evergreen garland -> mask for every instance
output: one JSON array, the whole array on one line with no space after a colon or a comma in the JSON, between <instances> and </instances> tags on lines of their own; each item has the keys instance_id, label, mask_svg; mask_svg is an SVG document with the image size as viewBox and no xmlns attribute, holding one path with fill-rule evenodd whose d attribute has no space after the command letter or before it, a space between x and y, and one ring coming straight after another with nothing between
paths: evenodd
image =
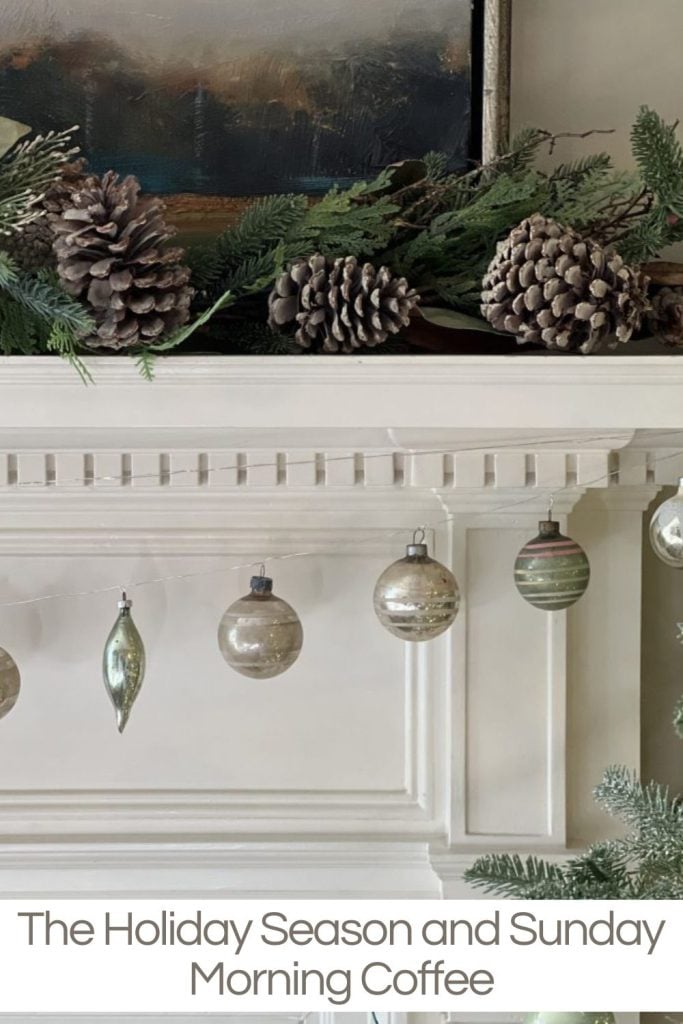
<instances>
[{"instance_id":1,"label":"evergreen garland","mask_svg":"<svg viewBox=\"0 0 683 1024\"><path fill-rule=\"evenodd\" d=\"M195 294L192 323L160 343L132 353L144 377L152 378L155 357L186 344L197 329L204 336L191 344L219 344L222 351L292 352L290 341L265 329L267 291L292 261L319 252L330 258L352 256L405 277L427 305L439 307L456 322L466 313L480 321L481 280L498 244L521 221L536 212L569 226L605 247L615 247L625 260L636 265L647 261L672 242L683 240L683 150L675 125L667 125L657 113L643 106L632 128L632 144L637 170L631 173L616 172L608 155L599 152L544 172L535 167L537 153L546 145L552 152L560 136L531 127L519 133L506 153L461 175L448 171L448 155L436 152L386 168L371 181L357 183L347 189L333 188L317 202L300 195L278 195L256 199L233 226L208 243L190 249L188 257ZM24 142L27 127L0 117L0 346L4 352L61 352L74 362L91 325L87 307L65 296L58 283L42 274L20 273L3 248L1 239L41 216L38 199L76 152L69 148L70 132L55 133Z\"/></svg>"}]
</instances>

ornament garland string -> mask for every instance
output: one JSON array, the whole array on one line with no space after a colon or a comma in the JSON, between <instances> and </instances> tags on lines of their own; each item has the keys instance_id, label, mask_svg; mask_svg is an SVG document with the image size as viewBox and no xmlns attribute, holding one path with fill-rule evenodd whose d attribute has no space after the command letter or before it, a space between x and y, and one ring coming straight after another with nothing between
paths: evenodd
<instances>
[{"instance_id":1,"label":"ornament garland string","mask_svg":"<svg viewBox=\"0 0 683 1024\"><path fill-rule=\"evenodd\" d=\"M132 590L143 587L187 580L258 567L262 564L263 558L210 569L164 575L142 580L121 582L82 591L61 591L17 600L0 602L0 609L5 609L64 599L74 599ZM578 484L569 484L546 492L548 507L552 509L554 501L558 496L577 487L588 488L618 477L621 470L616 468ZM539 501L539 492L517 500L493 507L482 512L467 514L470 519L506 512ZM317 550L301 550L288 553L268 556L266 562L288 561L294 559L314 556L321 553ZM453 454L453 448L443 449L406 449L402 452L392 449L382 454L428 455L433 454ZM455 517L455 513L438 520L431 520L420 525L422 529L433 530L440 526L450 524ZM650 466L676 458L683 458L683 448L650 459ZM403 527L384 533L385 538L404 536L411 531ZM26 486L45 485L44 480L13 484L12 489ZM490 446L492 451L507 447L516 449L524 446L517 442L513 445L494 444ZM488 446L478 446L470 448L461 448L459 452L468 453L488 450ZM590 436L583 440L591 442L608 439L614 434ZM675 435L680 436L681 430L672 429L656 432L658 436ZM123 480L118 476L104 476L96 479L113 482ZM254 464L253 468L274 467L274 462ZM290 465L312 465L314 460L303 460ZM347 543L354 547L365 542L355 538ZM352 455L333 457L336 461L354 459ZM228 468L236 469L234 464L230 467L216 467L215 471ZM365 543L372 543L376 537L370 537ZM553 438L551 443L556 444L561 439ZM195 472L182 469L177 472ZM151 475L141 474L140 479ZM151 474L156 480L159 474ZM376 457L369 454L366 458Z\"/></svg>"},{"instance_id":2,"label":"ornament garland string","mask_svg":"<svg viewBox=\"0 0 683 1024\"><path fill-rule=\"evenodd\" d=\"M429 558L425 526L417 528L403 558L394 563L378 578L373 601L379 622L395 636L413 642L427 641L442 634L453 624L460 604L459 584L448 568ZM303 646L303 629L294 608L273 594L273 582L260 562L261 572L251 578L251 592L231 605L219 624L218 641L221 652L231 668L250 678L272 678L292 667ZM587 557L577 543L561 535L551 512L556 496L578 485L569 484L553 490L548 497L548 518L539 524L539 536L525 545L516 560L514 578L521 596L537 607L550 612L567 608L584 594L591 573ZM0 603L1 608L17 607L56 599L92 596L122 589L118 617L106 642L103 657L104 684L114 706L118 731L123 732L143 681L145 669L145 647L130 614L131 604L125 589L115 585L78 592L66 592ZM20 672L10 655L0 647L0 719L11 711L20 693ZM251 562L128 583L128 589L229 572L255 565ZM671 499L654 512L651 533L665 508L667 529L683 537L683 484L682 480L672 528ZM536 493L521 499L474 515L491 515L538 501ZM318 551L308 550L273 556L268 561L281 561L313 556ZM620 474L617 467L579 485L588 488ZM649 466L683 455L679 450L651 459ZM429 530L453 521L455 514L429 524ZM403 454L431 454L435 452L410 450ZM384 536L405 535L405 527ZM595 442L602 436L582 439ZM354 549L363 542L353 539ZM662 556L653 540L655 552Z\"/></svg>"}]
</instances>

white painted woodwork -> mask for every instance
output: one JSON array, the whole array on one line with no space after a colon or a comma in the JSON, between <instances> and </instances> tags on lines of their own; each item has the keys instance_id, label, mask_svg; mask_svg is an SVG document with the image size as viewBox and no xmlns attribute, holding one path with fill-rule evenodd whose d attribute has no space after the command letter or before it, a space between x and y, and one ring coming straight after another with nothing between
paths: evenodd
<instances>
[{"instance_id":1,"label":"white painted woodwork","mask_svg":"<svg viewBox=\"0 0 683 1024\"><path fill-rule=\"evenodd\" d=\"M24 692L14 712L0 723L0 892L191 895L472 896L461 875L478 850L515 849L563 857L569 842L588 842L605 834L605 820L593 810L590 789L609 760L638 764L641 518L650 499L681 470L679 421L683 368L672 358L567 359L521 358L222 359L177 357L159 363L155 384L144 383L126 360L92 359L96 385L84 388L69 368L52 359L0 359L0 552L3 558L0 604L181 574L186 579L133 589L134 614L149 650L148 676L125 735L118 736L100 676L101 649L116 612L114 593L2 608L0 639L21 665ZM451 632L433 643L405 649L375 622L371 601L375 579L422 524L437 556L453 566L463 591L462 609ZM258 684L231 673L216 650L215 627L225 607L248 588L249 564L263 560L304 622L305 644L299 663L282 678ZM513 559L545 513L552 493L556 515L588 550L594 568L591 588L573 613L550 616L523 603L512 584Z\"/></svg>"}]
</instances>

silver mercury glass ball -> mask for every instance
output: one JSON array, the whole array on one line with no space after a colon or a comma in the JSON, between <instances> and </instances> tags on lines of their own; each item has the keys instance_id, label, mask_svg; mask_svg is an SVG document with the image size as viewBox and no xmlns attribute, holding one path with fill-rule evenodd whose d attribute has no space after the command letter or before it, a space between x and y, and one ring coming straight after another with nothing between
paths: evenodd
<instances>
[{"instance_id":1,"label":"silver mercury glass ball","mask_svg":"<svg viewBox=\"0 0 683 1024\"><path fill-rule=\"evenodd\" d=\"M679 481L679 488L675 495L661 504L654 513L650 523L649 533L652 547L657 556L667 565L677 568L683 568L683 477Z\"/></svg>"},{"instance_id":2,"label":"silver mercury glass ball","mask_svg":"<svg viewBox=\"0 0 683 1024\"><path fill-rule=\"evenodd\" d=\"M451 626L458 612L460 601L460 593L456 579L448 568L429 557L427 543L416 543L413 537L413 542L406 547L406 556L390 565L378 579L374 592L374 609L382 625L395 636L410 642L418 642L430 640L442 634Z\"/></svg>"},{"instance_id":3,"label":"silver mercury glass ball","mask_svg":"<svg viewBox=\"0 0 683 1024\"><path fill-rule=\"evenodd\" d=\"M280 675L290 668L298 658L303 644L303 628L298 616L291 606L272 592L273 580L263 575L251 577L250 593L234 602L223 615L218 628L218 642L220 650L227 663L240 674L255 679L266 679Z\"/></svg>"},{"instance_id":4,"label":"silver mercury glass ball","mask_svg":"<svg viewBox=\"0 0 683 1024\"><path fill-rule=\"evenodd\" d=\"M6 716L13 708L19 696L21 682L18 667L8 652L0 647L0 719Z\"/></svg>"}]
</instances>

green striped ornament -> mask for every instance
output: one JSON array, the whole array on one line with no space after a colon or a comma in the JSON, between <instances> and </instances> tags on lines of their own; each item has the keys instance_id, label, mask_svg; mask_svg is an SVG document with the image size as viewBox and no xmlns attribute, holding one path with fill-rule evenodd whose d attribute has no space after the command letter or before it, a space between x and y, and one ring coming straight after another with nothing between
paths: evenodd
<instances>
[{"instance_id":1,"label":"green striped ornament","mask_svg":"<svg viewBox=\"0 0 683 1024\"><path fill-rule=\"evenodd\" d=\"M558 522L551 519L539 522L539 535L522 548L517 557L514 569L514 578L518 591L525 600L534 606L547 611L557 611L569 607L581 597L587 588L590 576L590 568L587 556L578 544L560 533Z\"/></svg>"}]
</instances>

